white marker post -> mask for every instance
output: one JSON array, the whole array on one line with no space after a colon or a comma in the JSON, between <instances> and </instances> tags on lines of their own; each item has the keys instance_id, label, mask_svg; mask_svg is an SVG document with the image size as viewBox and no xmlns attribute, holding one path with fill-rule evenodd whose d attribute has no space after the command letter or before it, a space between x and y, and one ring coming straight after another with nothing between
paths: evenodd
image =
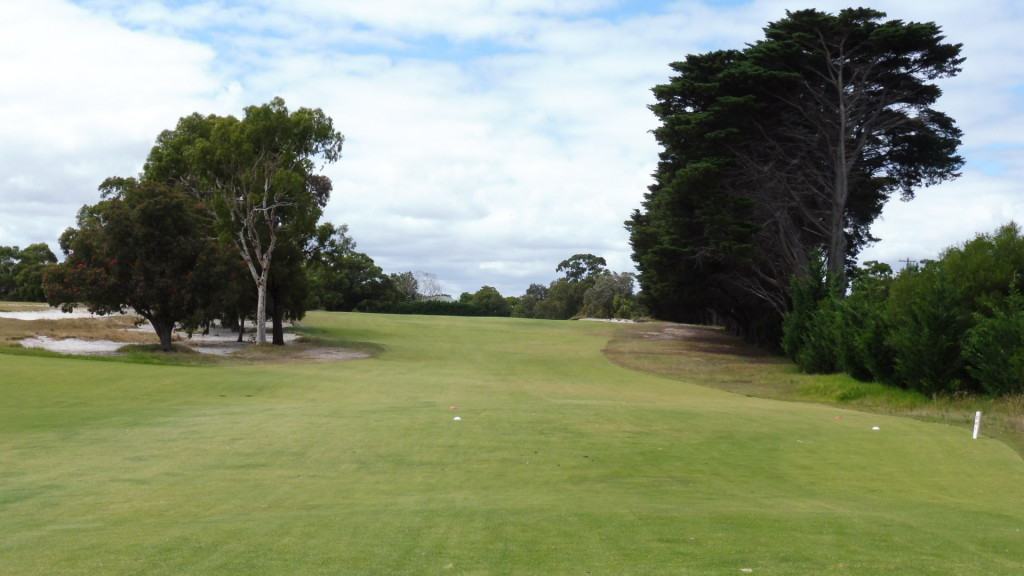
<instances>
[{"instance_id":1,"label":"white marker post","mask_svg":"<svg viewBox=\"0 0 1024 576\"><path fill-rule=\"evenodd\" d=\"M977 439L979 434L981 418L982 411L976 411L975 421L973 435L973 439Z\"/></svg>"}]
</instances>

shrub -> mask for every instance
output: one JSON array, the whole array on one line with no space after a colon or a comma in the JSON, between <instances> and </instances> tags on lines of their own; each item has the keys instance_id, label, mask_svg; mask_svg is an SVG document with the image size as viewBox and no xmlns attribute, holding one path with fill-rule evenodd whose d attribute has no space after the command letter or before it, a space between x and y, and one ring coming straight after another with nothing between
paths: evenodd
<instances>
[{"instance_id":1,"label":"shrub","mask_svg":"<svg viewBox=\"0 0 1024 576\"><path fill-rule=\"evenodd\" d=\"M783 323L782 347L786 354L804 371L810 373L832 373L838 370L837 350L839 338L838 323L840 316L835 287L826 278L824 257L819 253L812 261L804 278L794 278L791 284L792 311L785 316Z\"/></svg>"},{"instance_id":2,"label":"shrub","mask_svg":"<svg viewBox=\"0 0 1024 576\"><path fill-rule=\"evenodd\" d=\"M905 270L894 284L887 311L892 327L886 340L894 351L895 359L892 384L927 394L954 392L970 388L965 381L966 374L960 352L961 338L969 327L969 313L960 308L960 295L955 284L940 262L927 262L918 270Z\"/></svg>"},{"instance_id":3,"label":"shrub","mask_svg":"<svg viewBox=\"0 0 1024 576\"><path fill-rule=\"evenodd\" d=\"M884 310L893 280L893 272L888 264L870 261L851 273L851 293L843 302L840 310L838 359L840 369L858 380L890 382L893 374L894 352L885 340L890 326Z\"/></svg>"},{"instance_id":4,"label":"shrub","mask_svg":"<svg viewBox=\"0 0 1024 576\"><path fill-rule=\"evenodd\" d=\"M976 325L967 332L963 346L963 357L967 372L976 380L987 393L994 395L1005 395L1024 393L1024 297L1015 290L1007 300L1005 309L996 310L992 317L978 317Z\"/></svg>"},{"instance_id":5,"label":"shrub","mask_svg":"<svg viewBox=\"0 0 1024 576\"><path fill-rule=\"evenodd\" d=\"M938 261L926 261L919 267L909 268L894 277L889 266L872 261L851 273L851 290L847 296L827 282L823 261L819 254L802 278L791 283L792 311L785 316L782 344L786 353L804 371L814 373L842 371L858 379L877 381L929 395L978 392L999 395L1024 393L1024 298L1016 289L1017 277L1024 269L1024 237L1018 225L1010 223L991 234L982 234L963 244L946 249Z\"/></svg>"}]
</instances>

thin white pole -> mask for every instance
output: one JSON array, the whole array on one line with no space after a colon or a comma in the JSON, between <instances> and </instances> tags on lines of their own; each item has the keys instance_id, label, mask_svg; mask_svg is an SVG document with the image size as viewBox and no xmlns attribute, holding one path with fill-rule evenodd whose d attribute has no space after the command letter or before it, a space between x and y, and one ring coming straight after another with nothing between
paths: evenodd
<instances>
[{"instance_id":1,"label":"thin white pole","mask_svg":"<svg viewBox=\"0 0 1024 576\"><path fill-rule=\"evenodd\" d=\"M973 439L977 439L979 434L981 418L982 411L977 411L975 417L975 421L973 435Z\"/></svg>"}]
</instances>

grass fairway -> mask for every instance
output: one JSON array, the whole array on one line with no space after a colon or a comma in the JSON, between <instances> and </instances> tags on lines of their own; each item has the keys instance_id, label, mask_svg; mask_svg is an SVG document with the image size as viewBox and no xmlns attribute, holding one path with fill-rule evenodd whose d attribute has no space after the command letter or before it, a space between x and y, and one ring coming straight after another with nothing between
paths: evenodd
<instances>
[{"instance_id":1,"label":"grass fairway","mask_svg":"<svg viewBox=\"0 0 1024 576\"><path fill-rule=\"evenodd\" d=\"M347 362L213 367L162 366L0 354L0 575L408 574L412 575L591 574L618 575L807 574L1018 575L1024 563L1024 463L1011 449L991 439L970 440L970 430L807 404L756 399L627 370L610 363L601 350L620 326L600 323L313 313L304 324L319 339L378 344L377 357Z\"/></svg>"}]
</instances>

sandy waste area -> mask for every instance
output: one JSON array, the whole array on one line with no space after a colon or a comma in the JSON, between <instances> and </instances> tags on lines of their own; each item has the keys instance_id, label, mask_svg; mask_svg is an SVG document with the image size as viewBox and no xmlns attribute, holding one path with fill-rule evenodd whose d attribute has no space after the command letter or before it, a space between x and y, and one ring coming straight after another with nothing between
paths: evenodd
<instances>
[{"instance_id":1,"label":"sandy waste area","mask_svg":"<svg viewBox=\"0 0 1024 576\"><path fill-rule=\"evenodd\" d=\"M243 342L238 342L238 333L230 330L214 328L206 335L198 333L189 337L186 333L174 332L174 344L188 346L201 353L219 355L227 355L252 345L255 336L254 332L247 332L243 337ZM85 355L120 355L119 349L128 343L105 340L87 340L74 338L54 339L41 335L17 341L25 348L40 348L64 354ZM69 313L64 313L57 309L46 310L0 311L0 318L27 320L55 320L77 318L99 318L86 311L76 311ZM330 348L311 348L303 350L296 356L300 358L326 360L338 360L364 358L369 355L358 351ZM284 335L286 345L296 343L297 335L286 331ZM152 329L145 325L131 330L153 335Z\"/></svg>"}]
</instances>

